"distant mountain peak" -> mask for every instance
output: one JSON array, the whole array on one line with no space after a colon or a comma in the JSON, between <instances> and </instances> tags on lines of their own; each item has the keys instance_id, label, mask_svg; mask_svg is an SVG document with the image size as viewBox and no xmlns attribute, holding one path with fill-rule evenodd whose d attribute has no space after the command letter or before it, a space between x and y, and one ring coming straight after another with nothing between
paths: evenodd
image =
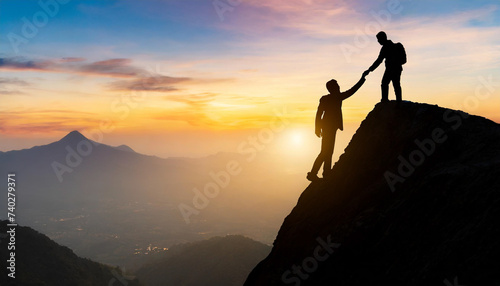
<instances>
[{"instance_id":1,"label":"distant mountain peak","mask_svg":"<svg viewBox=\"0 0 500 286\"><path fill-rule=\"evenodd\" d=\"M88 140L85 136L78 131L76 130L69 132L65 137L64 137L59 141L64 141L77 142L83 140Z\"/></svg>"}]
</instances>

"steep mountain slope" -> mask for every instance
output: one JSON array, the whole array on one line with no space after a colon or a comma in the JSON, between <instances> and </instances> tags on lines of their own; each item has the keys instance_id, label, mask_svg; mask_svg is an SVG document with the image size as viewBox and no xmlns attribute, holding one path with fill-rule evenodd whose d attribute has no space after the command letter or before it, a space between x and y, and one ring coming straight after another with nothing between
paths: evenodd
<instances>
[{"instance_id":1,"label":"steep mountain slope","mask_svg":"<svg viewBox=\"0 0 500 286\"><path fill-rule=\"evenodd\" d=\"M429 105L404 102L399 109L392 102L377 105L363 122L334 168L329 178L311 184L302 194L296 206L283 223L270 254L250 274L244 285L455 285L498 285L498 258L500 254L500 137L500 126L486 119Z\"/></svg>"},{"instance_id":2,"label":"steep mountain slope","mask_svg":"<svg viewBox=\"0 0 500 286\"><path fill-rule=\"evenodd\" d=\"M233 235L224 237L215 237L208 240L175 246L169 250L167 256L154 263L141 268L137 273L139 280L147 286L164 285L189 286L214 285L220 286L242 285L249 271L270 252L270 247L261 243L242 236L237 236Z\"/></svg>"},{"instance_id":3,"label":"steep mountain slope","mask_svg":"<svg viewBox=\"0 0 500 286\"><path fill-rule=\"evenodd\" d=\"M131 280L123 275L120 270L85 259L78 257L69 248L59 245L44 235L28 227L17 226L15 230L15 279L8 277L6 271L6 262L9 257L11 251L7 249L7 243L10 238L5 236L1 238L0 256L2 260L2 274L0 278L0 285L86 285L122 285L120 281L126 282L130 286L139 285L138 280ZM7 221L0 221L0 233L5 234L10 228L7 227Z\"/></svg>"}]
</instances>

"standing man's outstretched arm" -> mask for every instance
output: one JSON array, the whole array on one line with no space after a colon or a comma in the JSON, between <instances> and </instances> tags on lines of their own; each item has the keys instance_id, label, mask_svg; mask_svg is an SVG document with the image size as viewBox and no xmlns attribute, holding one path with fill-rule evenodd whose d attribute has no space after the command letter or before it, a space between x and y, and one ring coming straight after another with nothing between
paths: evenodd
<instances>
[{"instance_id":1,"label":"standing man's outstretched arm","mask_svg":"<svg viewBox=\"0 0 500 286\"><path fill-rule=\"evenodd\" d=\"M382 47L379 54L378 58L375 61L369 68L369 69L364 72L373 72L383 61L385 57L383 50L383 47Z\"/></svg>"},{"instance_id":2,"label":"standing man's outstretched arm","mask_svg":"<svg viewBox=\"0 0 500 286\"><path fill-rule=\"evenodd\" d=\"M385 57L383 54L383 47L380 52L378 57L372 65L373 66L370 66L368 70L371 72L372 72L381 64Z\"/></svg>"}]
</instances>

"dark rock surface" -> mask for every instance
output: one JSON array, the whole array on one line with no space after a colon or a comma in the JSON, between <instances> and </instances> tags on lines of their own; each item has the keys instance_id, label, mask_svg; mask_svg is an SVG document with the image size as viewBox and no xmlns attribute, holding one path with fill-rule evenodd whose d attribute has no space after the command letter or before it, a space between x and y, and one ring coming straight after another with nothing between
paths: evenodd
<instances>
[{"instance_id":1,"label":"dark rock surface","mask_svg":"<svg viewBox=\"0 0 500 286\"><path fill-rule=\"evenodd\" d=\"M296 206L285 220L274 243L273 251L250 274L244 285L456 285L499 285L500 229L500 126L487 119L430 105L404 102L398 109L394 102L378 104L362 123L328 178L312 183L302 194Z\"/></svg>"}]
</instances>

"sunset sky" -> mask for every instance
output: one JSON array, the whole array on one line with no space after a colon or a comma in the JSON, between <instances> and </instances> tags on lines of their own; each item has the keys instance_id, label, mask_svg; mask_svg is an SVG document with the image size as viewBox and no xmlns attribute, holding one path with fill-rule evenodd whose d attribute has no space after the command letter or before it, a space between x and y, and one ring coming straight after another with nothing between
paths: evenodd
<instances>
[{"instance_id":1,"label":"sunset sky","mask_svg":"<svg viewBox=\"0 0 500 286\"><path fill-rule=\"evenodd\" d=\"M377 57L380 47L374 35L381 30L386 31L391 40L404 43L408 56L402 77L403 99L462 110L500 122L500 2L480 0L404 1L258 0L133 0L111 1L46 0L36 1L0 0L0 152L53 142L75 129L88 136L101 132L104 143L114 145L127 144L138 152L161 156L202 156L222 151L236 151L239 144L249 136L256 136L279 117L285 129L273 132L278 149L319 151L319 139L315 138L313 124L319 98L326 94L325 83L332 78L337 79L342 90L350 88ZM342 105L347 128L340 140L346 144L356 128L380 99L380 81L384 70L383 65L369 76L361 90ZM391 86L390 98L395 99Z\"/></svg>"}]
</instances>

